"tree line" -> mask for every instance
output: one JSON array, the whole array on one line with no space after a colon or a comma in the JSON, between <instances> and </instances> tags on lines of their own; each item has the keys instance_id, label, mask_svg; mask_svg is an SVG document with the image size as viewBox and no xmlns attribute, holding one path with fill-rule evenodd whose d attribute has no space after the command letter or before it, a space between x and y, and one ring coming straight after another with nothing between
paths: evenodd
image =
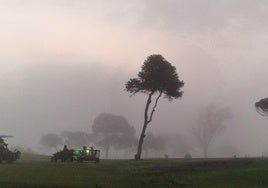
<instances>
[{"instance_id":1,"label":"tree line","mask_svg":"<svg viewBox=\"0 0 268 188\"><path fill-rule=\"evenodd\" d=\"M59 135L53 133L49 134L43 135L40 141L41 145L47 148L55 147L64 144L74 147L83 145L94 144L103 148L104 149L106 158L108 158L110 148L113 147L116 149L123 149L131 147L137 147L137 151L134 157L136 160L140 160L142 151L145 151L149 149L158 149L165 146L164 141L157 137L151 133L146 133L147 128L152 121L160 99L164 97L166 99L170 101L183 97L183 91L180 91L184 85L184 81L180 80L176 68L161 55L155 54L147 57L142 66L137 78L132 78L127 81L125 85L125 91L130 93L130 96L134 96L138 93L146 94L147 98L145 105L143 116L143 123L141 127L140 137L136 137L136 132L133 126L130 125L125 117L106 113L101 114L94 120L91 133L79 132L71 132L67 131L63 132ZM193 133L203 151L205 157L207 157L209 145L214 139L216 135L223 130L225 121L231 118L231 113L229 109L221 107L209 106L202 111L202 112L196 126L193 127Z\"/></svg>"}]
</instances>

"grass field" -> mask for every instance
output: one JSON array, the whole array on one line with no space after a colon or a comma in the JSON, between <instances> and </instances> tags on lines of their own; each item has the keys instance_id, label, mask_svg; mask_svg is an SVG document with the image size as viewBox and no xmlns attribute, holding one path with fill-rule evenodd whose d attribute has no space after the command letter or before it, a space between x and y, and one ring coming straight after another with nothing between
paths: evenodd
<instances>
[{"instance_id":1,"label":"grass field","mask_svg":"<svg viewBox=\"0 0 268 188\"><path fill-rule=\"evenodd\" d=\"M97 187L106 188L160 188L164 187L168 188L186 187L209 188L221 188L225 187L236 188L264 188L268 187L268 160L264 159L210 159L206 160L200 159L185 160L181 159L157 159L137 161L129 160L103 160L99 163L53 163L49 162L49 157L41 156L23 155L22 159L12 164L6 164L4 163L0 165L0 187L28 187L33 188L38 187L42 188L49 187L68 188L81 187L93 188Z\"/></svg>"}]
</instances>

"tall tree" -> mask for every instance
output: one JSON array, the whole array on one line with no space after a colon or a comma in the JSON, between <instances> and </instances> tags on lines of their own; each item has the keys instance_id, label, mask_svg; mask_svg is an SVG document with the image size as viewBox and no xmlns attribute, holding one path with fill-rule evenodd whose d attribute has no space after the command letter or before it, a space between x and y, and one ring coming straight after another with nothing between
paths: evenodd
<instances>
[{"instance_id":1,"label":"tall tree","mask_svg":"<svg viewBox=\"0 0 268 188\"><path fill-rule=\"evenodd\" d=\"M209 146L217 134L224 130L225 127L224 122L232 117L232 115L229 109L225 108L219 108L213 105L209 105L200 113L199 118L197 124L198 125L193 128L193 133L201 147L203 151L205 159L208 155L208 150Z\"/></svg>"},{"instance_id":2,"label":"tall tree","mask_svg":"<svg viewBox=\"0 0 268 188\"><path fill-rule=\"evenodd\" d=\"M171 101L172 99L181 97L183 93L179 90L184 86L184 82L179 80L178 75L176 72L176 68L169 63L162 55L150 55L145 61L142 66L142 70L138 74L138 78L132 78L127 82L125 86L127 91L133 95L137 93L143 93L148 95L147 101L145 105L144 116L144 120L142 129L138 144L137 153L135 156L135 160L140 160L141 157L142 147L145 136L146 129L149 123L151 122L159 100L162 95ZM152 101L155 94L157 95L152 106L150 106Z\"/></svg>"},{"instance_id":3,"label":"tall tree","mask_svg":"<svg viewBox=\"0 0 268 188\"><path fill-rule=\"evenodd\" d=\"M108 158L109 152L110 147L115 147L116 149L120 149L130 147L136 144L135 130L134 127L129 124L125 117L121 116L118 116L113 114L103 113L96 117L93 123L92 130L93 133L100 137L100 139L96 144L104 148L105 150L105 154L106 158Z\"/></svg>"}]
</instances>

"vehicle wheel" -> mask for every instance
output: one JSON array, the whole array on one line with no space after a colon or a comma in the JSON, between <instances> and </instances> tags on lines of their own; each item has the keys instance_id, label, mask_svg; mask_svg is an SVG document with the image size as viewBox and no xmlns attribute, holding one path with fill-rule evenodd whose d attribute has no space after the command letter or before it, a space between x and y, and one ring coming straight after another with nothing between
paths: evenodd
<instances>
[{"instance_id":1,"label":"vehicle wheel","mask_svg":"<svg viewBox=\"0 0 268 188\"><path fill-rule=\"evenodd\" d=\"M97 157L95 160L96 163L99 163L100 161L99 157L98 159Z\"/></svg>"}]
</instances>

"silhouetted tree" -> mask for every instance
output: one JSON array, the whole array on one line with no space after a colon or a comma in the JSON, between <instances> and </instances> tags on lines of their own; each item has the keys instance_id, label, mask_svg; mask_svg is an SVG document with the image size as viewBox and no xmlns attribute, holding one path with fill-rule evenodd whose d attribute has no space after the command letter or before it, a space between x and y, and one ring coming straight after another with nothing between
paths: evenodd
<instances>
[{"instance_id":1,"label":"silhouetted tree","mask_svg":"<svg viewBox=\"0 0 268 188\"><path fill-rule=\"evenodd\" d=\"M156 136L152 134L154 133L148 132L146 135L145 140L144 138L143 150L147 153L150 151L148 150L152 150L159 151L164 150L166 145L166 140L161 136Z\"/></svg>"},{"instance_id":2,"label":"silhouetted tree","mask_svg":"<svg viewBox=\"0 0 268 188\"><path fill-rule=\"evenodd\" d=\"M80 131L73 132L69 131L65 131L60 135L62 135L64 142L64 143L70 147L80 147L87 146L94 143L95 138L93 134L91 134Z\"/></svg>"},{"instance_id":3,"label":"silhouetted tree","mask_svg":"<svg viewBox=\"0 0 268 188\"><path fill-rule=\"evenodd\" d=\"M43 135L40 140L40 144L44 147L48 149L55 148L57 151L57 146L61 145L62 143L63 145L62 139L56 134L52 133L48 133L48 134Z\"/></svg>"},{"instance_id":4,"label":"silhouetted tree","mask_svg":"<svg viewBox=\"0 0 268 188\"><path fill-rule=\"evenodd\" d=\"M255 107L257 112L263 116L268 116L268 98L264 98L259 101L255 103Z\"/></svg>"},{"instance_id":5,"label":"silhouetted tree","mask_svg":"<svg viewBox=\"0 0 268 188\"><path fill-rule=\"evenodd\" d=\"M118 149L120 149L130 147L136 144L137 140L135 136L135 130L133 126L129 125L128 121L122 116L112 115L114 114L103 113L96 117L93 123L92 129L93 133L97 135L102 138L96 143L96 144L104 148L105 150L105 154L106 158L108 158L109 152L110 147L112 146Z\"/></svg>"},{"instance_id":6,"label":"silhouetted tree","mask_svg":"<svg viewBox=\"0 0 268 188\"><path fill-rule=\"evenodd\" d=\"M180 89L184 84L184 82L179 80L178 75L176 72L176 68L172 65L160 55L150 55L145 61L142 67L142 69L138 74L138 78L132 78L127 82L125 86L127 91L133 95L137 93L144 93L148 95L148 98L145 107L144 116L144 120L142 129L138 144L137 153L135 156L136 161L141 159L142 146L145 136L146 129L149 123L152 121L153 115L156 109L159 98L163 95L171 101L174 98L178 98L182 96ZM152 101L152 98L155 93L157 96L150 111L150 105Z\"/></svg>"},{"instance_id":7,"label":"silhouetted tree","mask_svg":"<svg viewBox=\"0 0 268 188\"><path fill-rule=\"evenodd\" d=\"M224 122L232 117L230 110L226 108L218 108L214 105L210 105L204 109L200 114L197 126L196 125L193 129L193 133L201 147L202 151L203 149L204 157L208 157L208 149L210 144L218 133L224 130L225 126L224 127Z\"/></svg>"}]
</instances>

